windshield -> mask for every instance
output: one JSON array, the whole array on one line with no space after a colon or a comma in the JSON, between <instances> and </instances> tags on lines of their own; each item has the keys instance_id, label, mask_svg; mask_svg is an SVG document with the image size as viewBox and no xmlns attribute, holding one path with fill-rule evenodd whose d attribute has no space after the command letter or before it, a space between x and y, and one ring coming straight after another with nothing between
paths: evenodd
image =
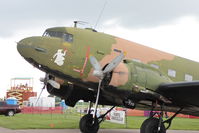
<instances>
[{"instance_id":1,"label":"windshield","mask_svg":"<svg viewBox=\"0 0 199 133\"><path fill-rule=\"evenodd\" d=\"M73 35L71 34L66 33L57 31L45 31L43 35L43 36L50 37L55 37L60 38L67 42L73 42Z\"/></svg>"}]
</instances>

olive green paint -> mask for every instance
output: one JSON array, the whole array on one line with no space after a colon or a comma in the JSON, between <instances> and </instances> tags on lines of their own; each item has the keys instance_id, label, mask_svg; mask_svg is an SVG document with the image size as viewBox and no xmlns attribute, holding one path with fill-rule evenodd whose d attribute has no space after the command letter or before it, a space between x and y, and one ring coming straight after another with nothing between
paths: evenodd
<instances>
[{"instance_id":1,"label":"olive green paint","mask_svg":"<svg viewBox=\"0 0 199 133\"><path fill-rule=\"evenodd\" d=\"M199 68L199 63L194 61L193 61L183 58L177 56L173 59L175 60L165 60L154 62L149 63L151 64L155 64L159 66L161 68L159 68L161 72L166 73L164 74L168 75L168 69L171 69L176 71L176 77L171 77L169 76L170 79L176 82L179 81L185 81L185 74L188 74L193 76L193 80L199 80L199 71L197 71Z\"/></svg>"},{"instance_id":2,"label":"olive green paint","mask_svg":"<svg viewBox=\"0 0 199 133\"><path fill-rule=\"evenodd\" d=\"M69 43L60 38L52 37L36 37L26 38L23 43L27 44L27 48L23 52L23 54L28 56L32 52L31 57L39 63L50 68L61 72L72 77L77 78L84 79L88 77L88 75L92 68L88 58L90 55L95 56L98 61L102 60L105 56L111 54L112 50L112 45L116 45L116 37L111 36L103 33L100 33L87 29L71 28L61 27L51 28L46 31L56 31L68 33L73 35L73 42ZM123 89L130 90L135 86L139 86L141 88L147 88L153 90L157 89L160 84L175 81L185 81L185 74L193 75L193 80L199 80L199 71L197 71L199 67L199 63L176 56L173 60L164 60L149 62L149 65L130 60L126 60L126 66L129 72L128 75L128 82L124 85L118 87ZM65 58L65 62L63 66L59 66L54 63L53 57L55 53L56 53L58 49L67 50ZM174 78L168 76L168 69L176 70L176 77ZM81 74L78 72L74 71L74 69L82 70L82 69L87 57L87 60L85 68L83 73ZM156 69L150 66L150 64L155 64L159 66L159 69ZM36 51L30 48L37 46Z\"/></svg>"}]
</instances>

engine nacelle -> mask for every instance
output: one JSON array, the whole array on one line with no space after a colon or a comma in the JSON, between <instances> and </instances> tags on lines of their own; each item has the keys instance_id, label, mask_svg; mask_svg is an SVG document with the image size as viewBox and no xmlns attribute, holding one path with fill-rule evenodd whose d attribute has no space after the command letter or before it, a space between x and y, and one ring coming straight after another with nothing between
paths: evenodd
<instances>
[{"instance_id":1,"label":"engine nacelle","mask_svg":"<svg viewBox=\"0 0 199 133\"><path fill-rule=\"evenodd\" d=\"M94 96L94 92L78 86L76 86L72 84L65 84L60 86L60 89L57 89L53 87L49 84L47 84L47 91L51 94L59 97L63 99L65 99L65 103L69 106L70 106L74 107L76 103L80 100L83 100L87 102L88 101L93 101L95 99ZM86 98L85 96L86 94Z\"/></svg>"}]
</instances>

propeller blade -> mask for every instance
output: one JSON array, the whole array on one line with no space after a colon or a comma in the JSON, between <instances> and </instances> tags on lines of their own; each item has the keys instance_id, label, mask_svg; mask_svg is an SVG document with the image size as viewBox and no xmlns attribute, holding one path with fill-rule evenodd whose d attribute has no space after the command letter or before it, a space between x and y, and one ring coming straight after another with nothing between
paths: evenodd
<instances>
[{"instance_id":1,"label":"propeller blade","mask_svg":"<svg viewBox=\"0 0 199 133\"><path fill-rule=\"evenodd\" d=\"M41 93L42 95L44 88L45 90L45 84L41 91L38 98L37 99L35 105L36 106L41 96Z\"/></svg>"},{"instance_id":2,"label":"propeller blade","mask_svg":"<svg viewBox=\"0 0 199 133\"><path fill-rule=\"evenodd\" d=\"M40 80L40 82L44 83L45 82L45 78L41 77Z\"/></svg>"},{"instance_id":3,"label":"propeller blade","mask_svg":"<svg viewBox=\"0 0 199 133\"><path fill-rule=\"evenodd\" d=\"M101 70L101 67L99 63L95 57L94 56L90 56L90 62L91 64L95 71L96 70Z\"/></svg>"},{"instance_id":4,"label":"propeller blade","mask_svg":"<svg viewBox=\"0 0 199 133\"><path fill-rule=\"evenodd\" d=\"M125 56L123 52L121 54L116 57L108 64L103 72L104 74L107 73L111 72L114 68L115 69L124 58Z\"/></svg>"},{"instance_id":5,"label":"propeller blade","mask_svg":"<svg viewBox=\"0 0 199 133\"><path fill-rule=\"evenodd\" d=\"M44 78L40 78L40 80L43 84L44 82L44 84L43 88L42 88L38 98L37 99L35 105L36 106L42 94L44 89L46 88L47 82L49 79L49 74L46 73Z\"/></svg>"},{"instance_id":6,"label":"propeller blade","mask_svg":"<svg viewBox=\"0 0 199 133\"><path fill-rule=\"evenodd\" d=\"M46 86L48 79L49 81L49 74L46 73L44 78L42 77L41 76L39 80L41 80L39 81L45 84Z\"/></svg>"},{"instance_id":7,"label":"propeller blade","mask_svg":"<svg viewBox=\"0 0 199 133\"><path fill-rule=\"evenodd\" d=\"M99 78L100 79L104 78L103 77L103 73L100 65L96 58L94 56L90 56L90 62L93 68L94 68L93 75Z\"/></svg>"},{"instance_id":8,"label":"propeller blade","mask_svg":"<svg viewBox=\"0 0 199 133\"><path fill-rule=\"evenodd\" d=\"M57 82L53 80L48 80L47 82L52 86L57 89L60 89L60 84Z\"/></svg>"}]
</instances>

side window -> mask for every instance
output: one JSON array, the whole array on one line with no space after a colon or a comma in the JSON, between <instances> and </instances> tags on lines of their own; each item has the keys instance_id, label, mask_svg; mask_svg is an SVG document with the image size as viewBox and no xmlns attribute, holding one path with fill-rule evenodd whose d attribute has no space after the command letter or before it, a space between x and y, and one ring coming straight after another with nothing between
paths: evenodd
<instances>
[{"instance_id":1,"label":"side window","mask_svg":"<svg viewBox=\"0 0 199 133\"><path fill-rule=\"evenodd\" d=\"M69 42L73 42L73 35L65 33L63 35L64 41Z\"/></svg>"},{"instance_id":2,"label":"side window","mask_svg":"<svg viewBox=\"0 0 199 133\"><path fill-rule=\"evenodd\" d=\"M154 68L159 69L159 66L155 64L151 64L150 66Z\"/></svg>"},{"instance_id":3,"label":"side window","mask_svg":"<svg viewBox=\"0 0 199 133\"><path fill-rule=\"evenodd\" d=\"M176 77L176 71L172 69L168 69L168 76L172 77Z\"/></svg>"},{"instance_id":4,"label":"side window","mask_svg":"<svg viewBox=\"0 0 199 133\"><path fill-rule=\"evenodd\" d=\"M137 59L132 59L133 61L141 63L141 60Z\"/></svg>"},{"instance_id":5,"label":"side window","mask_svg":"<svg viewBox=\"0 0 199 133\"><path fill-rule=\"evenodd\" d=\"M185 81L192 81L193 80L193 76L188 74L185 74Z\"/></svg>"}]
</instances>

